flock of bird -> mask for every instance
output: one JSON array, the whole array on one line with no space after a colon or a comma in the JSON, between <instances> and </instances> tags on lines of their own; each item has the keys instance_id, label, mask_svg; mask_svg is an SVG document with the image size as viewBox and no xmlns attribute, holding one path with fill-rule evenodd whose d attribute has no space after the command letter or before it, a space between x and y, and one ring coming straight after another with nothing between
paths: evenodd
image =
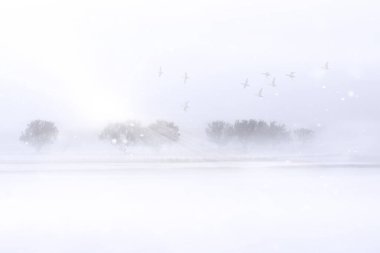
<instances>
[{"instance_id":1,"label":"flock of bird","mask_svg":"<svg viewBox=\"0 0 380 253\"><path fill-rule=\"evenodd\" d=\"M190 101L186 101L183 106L183 111L186 112L188 111L190 103ZM244 82L241 83L244 89L249 87L250 86L248 77ZM187 82L190 78L187 72L186 71L183 77L184 84L188 83ZM285 75L290 79L294 79L296 77L295 72L291 72ZM264 97L263 94L264 88L262 88L258 91L257 95L259 98L263 98ZM326 62L321 68L326 71L329 70L329 62ZM272 80L270 85L273 87L276 87L276 77L273 76ZM267 72L260 73L263 75L267 78L269 78L272 76L271 73ZM158 77L160 78L163 74L162 66L161 68L160 66L158 73Z\"/></svg>"}]
</instances>

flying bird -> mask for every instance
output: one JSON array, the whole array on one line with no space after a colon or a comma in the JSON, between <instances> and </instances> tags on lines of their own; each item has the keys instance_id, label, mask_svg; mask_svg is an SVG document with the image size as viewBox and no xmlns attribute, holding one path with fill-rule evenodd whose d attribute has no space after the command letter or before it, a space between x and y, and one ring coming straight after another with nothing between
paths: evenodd
<instances>
[{"instance_id":1,"label":"flying bird","mask_svg":"<svg viewBox=\"0 0 380 253\"><path fill-rule=\"evenodd\" d=\"M249 83L248 78L245 80L246 81L240 84L244 87L242 88L246 88L250 86Z\"/></svg>"},{"instance_id":2,"label":"flying bird","mask_svg":"<svg viewBox=\"0 0 380 253\"><path fill-rule=\"evenodd\" d=\"M325 71L329 70L329 62L326 62L324 66L322 66L322 69L327 70Z\"/></svg>"},{"instance_id":3,"label":"flying bird","mask_svg":"<svg viewBox=\"0 0 380 253\"><path fill-rule=\"evenodd\" d=\"M161 77L163 74L162 67L159 68L158 76Z\"/></svg>"},{"instance_id":4,"label":"flying bird","mask_svg":"<svg viewBox=\"0 0 380 253\"><path fill-rule=\"evenodd\" d=\"M295 72L290 72L290 73L285 76L287 76L292 79L296 78L295 77Z\"/></svg>"},{"instance_id":5,"label":"flying bird","mask_svg":"<svg viewBox=\"0 0 380 253\"><path fill-rule=\"evenodd\" d=\"M263 98L263 88L261 88L258 93L257 95L259 98Z\"/></svg>"},{"instance_id":6,"label":"flying bird","mask_svg":"<svg viewBox=\"0 0 380 253\"><path fill-rule=\"evenodd\" d=\"M184 78L184 82L186 85L187 80L190 79L186 71L185 73Z\"/></svg>"},{"instance_id":7,"label":"flying bird","mask_svg":"<svg viewBox=\"0 0 380 253\"><path fill-rule=\"evenodd\" d=\"M276 80L275 76L272 80L271 86L274 87L276 87Z\"/></svg>"},{"instance_id":8,"label":"flying bird","mask_svg":"<svg viewBox=\"0 0 380 253\"><path fill-rule=\"evenodd\" d=\"M265 72L261 74L263 75L267 78L268 78L272 75L268 72Z\"/></svg>"},{"instance_id":9,"label":"flying bird","mask_svg":"<svg viewBox=\"0 0 380 253\"><path fill-rule=\"evenodd\" d=\"M189 101L186 101L183 107L183 109L186 113L189 108Z\"/></svg>"}]
</instances>

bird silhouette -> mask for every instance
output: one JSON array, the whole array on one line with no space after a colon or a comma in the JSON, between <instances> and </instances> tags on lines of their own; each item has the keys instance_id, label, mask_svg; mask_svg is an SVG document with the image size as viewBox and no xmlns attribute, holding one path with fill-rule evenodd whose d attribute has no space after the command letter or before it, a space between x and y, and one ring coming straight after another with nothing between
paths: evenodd
<instances>
[{"instance_id":1,"label":"bird silhouette","mask_svg":"<svg viewBox=\"0 0 380 253\"><path fill-rule=\"evenodd\" d=\"M295 77L295 72L290 72L290 73L285 76L287 76L292 79L296 78Z\"/></svg>"},{"instance_id":2,"label":"bird silhouette","mask_svg":"<svg viewBox=\"0 0 380 253\"><path fill-rule=\"evenodd\" d=\"M158 77L161 77L163 74L162 67L160 67L158 73Z\"/></svg>"},{"instance_id":3,"label":"bird silhouette","mask_svg":"<svg viewBox=\"0 0 380 253\"><path fill-rule=\"evenodd\" d=\"M271 85L272 87L276 87L276 80L275 76L272 80Z\"/></svg>"},{"instance_id":4,"label":"bird silhouette","mask_svg":"<svg viewBox=\"0 0 380 253\"><path fill-rule=\"evenodd\" d=\"M328 69L329 71L329 62L326 62L322 67L322 69L327 71Z\"/></svg>"},{"instance_id":5,"label":"bird silhouette","mask_svg":"<svg viewBox=\"0 0 380 253\"><path fill-rule=\"evenodd\" d=\"M244 87L242 88L246 88L250 86L249 83L248 78L245 80L246 81L240 84Z\"/></svg>"},{"instance_id":6,"label":"bird silhouette","mask_svg":"<svg viewBox=\"0 0 380 253\"><path fill-rule=\"evenodd\" d=\"M258 93L257 95L259 98L263 98L263 88L261 88Z\"/></svg>"},{"instance_id":7,"label":"bird silhouette","mask_svg":"<svg viewBox=\"0 0 380 253\"><path fill-rule=\"evenodd\" d=\"M184 79L184 81L185 85L188 80L189 79L190 79L187 73L188 72L185 72Z\"/></svg>"},{"instance_id":8,"label":"bird silhouette","mask_svg":"<svg viewBox=\"0 0 380 253\"><path fill-rule=\"evenodd\" d=\"M268 78L272 75L268 72L265 72L261 74L263 75L267 78Z\"/></svg>"},{"instance_id":9,"label":"bird silhouette","mask_svg":"<svg viewBox=\"0 0 380 253\"><path fill-rule=\"evenodd\" d=\"M186 101L183 107L183 109L186 113L188 111L189 107L189 101Z\"/></svg>"}]
</instances>

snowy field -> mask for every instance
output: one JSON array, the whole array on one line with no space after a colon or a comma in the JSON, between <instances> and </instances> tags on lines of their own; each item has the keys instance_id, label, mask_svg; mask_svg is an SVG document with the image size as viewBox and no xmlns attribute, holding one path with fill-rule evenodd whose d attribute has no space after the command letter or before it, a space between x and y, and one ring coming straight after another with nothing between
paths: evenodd
<instances>
[{"instance_id":1,"label":"snowy field","mask_svg":"<svg viewBox=\"0 0 380 253\"><path fill-rule=\"evenodd\" d=\"M134 162L22 162L2 161L0 165L0 252L9 253L23 252L34 253L112 253L138 252L151 253L181 252L185 253L238 252L303 252L343 253L352 252L380 252L379 236L380 232L380 166L375 164L331 163L324 164L281 162L152 162L148 163Z\"/></svg>"}]
</instances>

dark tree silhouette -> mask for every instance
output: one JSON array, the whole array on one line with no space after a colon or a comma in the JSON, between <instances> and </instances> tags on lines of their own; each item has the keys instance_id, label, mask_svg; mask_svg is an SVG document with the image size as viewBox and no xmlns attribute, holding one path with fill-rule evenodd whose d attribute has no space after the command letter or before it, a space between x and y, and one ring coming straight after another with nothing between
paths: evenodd
<instances>
[{"instance_id":1,"label":"dark tree silhouette","mask_svg":"<svg viewBox=\"0 0 380 253\"><path fill-rule=\"evenodd\" d=\"M54 123L49 121L39 120L35 120L31 122L30 122L25 130L21 135L20 137L20 141L24 142L24 143L32 146L39 150L45 145L53 143L56 139L58 135L58 130Z\"/></svg>"}]
</instances>

